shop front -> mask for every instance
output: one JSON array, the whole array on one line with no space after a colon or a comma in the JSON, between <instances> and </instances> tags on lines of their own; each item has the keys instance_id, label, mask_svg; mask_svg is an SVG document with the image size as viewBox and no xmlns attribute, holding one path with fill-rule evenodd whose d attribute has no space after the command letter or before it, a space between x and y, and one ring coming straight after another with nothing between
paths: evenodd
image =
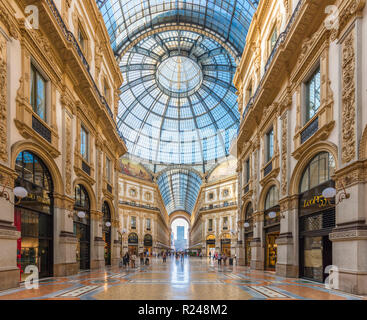
<instances>
[{"instance_id":1,"label":"shop front","mask_svg":"<svg viewBox=\"0 0 367 320\"><path fill-rule=\"evenodd\" d=\"M135 233L130 233L128 237L128 251L131 256L133 254L138 255L139 250L138 249L139 242L138 235Z\"/></svg>"},{"instance_id":2,"label":"shop front","mask_svg":"<svg viewBox=\"0 0 367 320\"><path fill-rule=\"evenodd\" d=\"M251 243L253 239L253 210L252 203L249 203L246 208L245 216L244 235L245 256L245 264L246 266L250 266L251 260Z\"/></svg>"},{"instance_id":3,"label":"shop front","mask_svg":"<svg viewBox=\"0 0 367 320\"><path fill-rule=\"evenodd\" d=\"M102 227L102 236L104 243L104 252L105 266L110 266L111 264L111 215L110 208L107 202L104 202L103 206L102 207L103 220Z\"/></svg>"},{"instance_id":4,"label":"shop front","mask_svg":"<svg viewBox=\"0 0 367 320\"><path fill-rule=\"evenodd\" d=\"M277 186L272 186L269 190L267 194L265 202L264 221L265 250L265 270L275 271L277 261L278 251L277 245L276 241L280 234L280 215L279 196L279 192Z\"/></svg>"},{"instance_id":5,"label":"shop front","mask_svg":"<svg viewBox=\"0 0 367 320\"><path fill-rule=\"evenodd\" d=\"M14 218L15 226L21 233L21 237L17 242L17 264L20 270L21 278L23 282L28 274L25 273L28 266L34 266L38 268L40 278L49 277L53 275L53 215L54 211L53 198L53 182L48 169L41 159L31 152L25 151L20 153L16 159L15 169L19 177L15 180L15 187L21 186L28 190L28 197L21 200L20 204L14 207Z\"/></svg>"},{"instance_id":6,"label":"shop front","mask_svg":"<svg viewBox=\"0 0 367 320\"><path fill-rule=\"evenodd\" d=\"M153 239L151 235L150 234L146 234L144 237L144 252L147 253L148 251L149 255L149 256L153 256L152 255Z\"/></svg>"},{"instance_id":7,"label":"shop front","mask_svg":"<svg viewBox=\"0 0 367 320\"><path fill-rule=\"evenodd\" d=\"M329 235L336 224L335 217L335 199L328 200L322 196L324 190L330 187L334 188L335 184L330 178L334 171L335 166L333 158L327 153L321 153L314 158L306 169L302 178L300 187L299 210L299 228L300 268L300 277L323 283L326 277L325 270L327 266L332 265L332 243L329 238Z\"/></svg>"},{"instance_id":8,"label":"shop front","mask_svg":"<svg viewBox=\"0 0 367 320\"><path fill-rule=\"evenodd\" d=\"M73 227L74 233L77 239L76 258L79 265L79 270L86 270L90 269L90 200L87 192L85 188L81 185L77 185L75 189L75 202L74 206Z\"/></svg>"},{"instance_id":9,"label":"shop front","mask_svg":"<svg viewBox=\"0 0 367 320\"><path fill-rule=\"evenodd\" d=\"M213 235L209 235L206 240L206 248L207 246L206 254L207 256L211 256L213 257L215 253L216 243L216 237Z\"/></svg>"},{"instance_id":10,"label":"shop front","mask_svg":"<svg viewBox=\"0 0 367 320\"><path fill-rule=\"evenodd\" d=\"M226 255L227 257L231 256L231 235L228 233L227 233L223 235L221 241L221 253Z\"/></svg>"}]
</instances>

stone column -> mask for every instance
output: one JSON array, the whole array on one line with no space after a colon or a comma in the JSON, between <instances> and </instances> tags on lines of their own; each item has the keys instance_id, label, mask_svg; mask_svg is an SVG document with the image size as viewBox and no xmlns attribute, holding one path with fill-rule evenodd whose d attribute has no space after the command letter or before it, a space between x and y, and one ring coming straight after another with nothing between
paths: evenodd
<instances>
[{"instance_id":1,"label":"stone column","mask_svg":"<svg viewBox=\"0 0 367 320\"><path fill-rule=\"evenodd\" d=\"M54 195L55 200L54 205L54 276L58 277L61 276L66 276L76 274L79 272L79 266L76 255L77 239L73 230L74 199L66 197L64 200L58 195Z\"/></svg>"},{"instance_id":2,"label":"stone column","mask_svg":"<svg viewBox=\"0 0 367 320\"><path fill-rule=\"evenodd\" d=\"M243 266L245 266L245 252L244 231L243 222L239 220L238 224L239 238L237 246L238 250L237 251L237 255L238 265Z\"/></svg>"},{"instance_id":3,"label":"stone column","mask_svg":"<svg viewBox=\"0 0 367 320\"><path fill-rule=\"evenodd\" d=\"M254 217L254 237L250 244L251 248L251 264L250 262L251 269L260 270L264 270L264 250L262 238L263 236L263 221L259 218L263 215L258 213Z\"/></svg>"},{"instance_id":4,"label":"stone column","mask_svg":"<svg viewBox=\"0 0 367 320\"><path fill-rule=\"evenodd\" d=\"M14 225L14 206L9 202L4 199L0 199L1 208L0 213L0 246L1 250L0 259L0 290L3 290L19 286L20 276L20 271L17 265L17 240L21 237L20 233ZM8 189L4 189L9 193L9 195L12 202L14 198L12 190L14 186L14 180L16 177L16 173L0 164L0 175L2 175L1 184L2 186L9 180Z\"/></svg>"},{"instance_id":5,"label":"stone column","mask_svg":"<svg viewBox=\"0 0 367 320\"><path fill-rule=\"evenodd\" d=\"M104 247L105 243L102 237L102 212L98 211L91 211L91 246L90 250L91 254L91 269L97 269L104 268L105 264L104 257Z\"/></svg>"},{"instance_id":6,"label":"stone column","mask_svg":"<svg viewBox=\"0 0 367 320\"><path fill-rule=\"evenodd\" d=\"M295 244L298 240L298 231L296 230L298 227L298 221L294 221L298 218L298 200L297 196L292 198L290 197L280 200L281 216L280 230L280 234L276 242L278 246L277 250L278 254L276 268L276 274L285 277L298 277L298 254L295 254Z\"/></svg>"},{"instance_id":7,"label":"stone column","mask_svg":"<svg viewBox=\"0 0 367 320\"><path fill-rule=\"evenodd\" d=\"M344 200L337 205L336 210L336 227L329 236L332 244L333 265L337 267L336 274L338 277L340 290L354 294L363 295L367 294L367 254L367 229L366 220L367 216L366 201L366 189L365 182L358 181L362 176L363 166L357 162L350 167L342 170L336 175L341 175L337 180L337 187L339 194L343 192L341 183L343 183L350 198Z\"/></svg>"}]
</instances>

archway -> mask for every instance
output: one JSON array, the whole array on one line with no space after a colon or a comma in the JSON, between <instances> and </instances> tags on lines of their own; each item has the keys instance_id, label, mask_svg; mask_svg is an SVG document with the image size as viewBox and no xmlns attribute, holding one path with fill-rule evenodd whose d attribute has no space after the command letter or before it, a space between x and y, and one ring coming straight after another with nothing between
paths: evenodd
<instances>
[{"instance_id":1,"label":"archway","mask_svg":"<svg viewBox=\"0 0 367 320\"><path fill-rule=\"evenodd\" d=\"M207 235L206 242L207 251L206 255L209 257L214 257L216 249L216 239L215 235L209 235L208 237Z\"/></svg>"},{"instance_id":2,"label":"archway","mask_svg":"<svg viewBox=\"0 0 367 320\"><path fill-rule=\"evenodd\" d=\"M152 255L153 239L152 235L150 234L146 234L144 237L144 253L148 254L150 256Z\"/></svg>"},{"instance_id":3,"label":"archway","mask_svg":"<svg viewBox=\"0 0 367 320\"><path fill-rule=\"evenodd\" d=\"M102 228L102 237L104 241L104 252L105 266L110 266L111 264L111 214L110 207L107 202L104 202L102 208L103 219Z\"/></svg>"},{"instance_id":4,"label":"archway","mask_svg":"<svg viewBox=\"0 0 367 320\"><path fill-rule=\"evenodd\" d=\"M131 257L132 253L133 254L137 255L138 253L138 249L139 239L137 234L135 233L130 233L128 237L128 251Z\"/></svg>"},{"instance_id":5,"label":"archway","mask_svg":"<svg viewBox=\"0 0 367 320\"><path fill-rule=\"evenodd\" d=\"M181 217L177 217L172 221L171 225L172 235L171 235L176 252L177 251L184 251L188 248L189 228L189 224L187 220L187 219Z\"/></svg>"},{"instance_id":6,"label":"archway","mask_svg":"<svg viewBox=\"0 0 367 320\"><path fill-rule=\"evenodd\" d=\"M335 187L335 184L331 177L334 173L335 167L335 161L333 156L328 152L320 152L312 158L303 171L299 184L299 217L298 221L299 229L299 241L300 277L319 282L324 282L325 278L324 270L328 265L332 265L332 243L329 236L336 224L335 217L335 199L325 199L322 195L323 190L330 187Z\"/></svg>"},{"instance_id":7,"label":"archway","mask_svg":"<svg viewBox=\"0 0 367 320\"><path fill-rule=\"evenodd\" d=\"M90 227L90 208L91 206L89 194L84 186L78 183L75 188L75 201L74 208L73 225L74 233L76 236L78 241L76 250L77 260L80 270L86 270L90 269L90 236L91 232ZM84 213L84 217L80 214L77 213L82 212Z\"/></svg>"},{"instance_id":8,"label":"archway","mask_svg":"<svg viewBox=\"0 0 367 320\"><path fill-rule=\"evenodd\" d=\"M15 181L15 186L21 186L27 189L28 193L27 197L21 200L19 204L14 207L14 223L17 230L21 232L21 237L17 242L17 259L21 274L21 281L28 275L25 273L27 266L37 266L40 278L49 277L53 275L53 255L54 197L54 184L49 170L41 158L29 151L22 151L17 156L15 162L15 169L19 176Z\"/></svg>"}]
</instances>

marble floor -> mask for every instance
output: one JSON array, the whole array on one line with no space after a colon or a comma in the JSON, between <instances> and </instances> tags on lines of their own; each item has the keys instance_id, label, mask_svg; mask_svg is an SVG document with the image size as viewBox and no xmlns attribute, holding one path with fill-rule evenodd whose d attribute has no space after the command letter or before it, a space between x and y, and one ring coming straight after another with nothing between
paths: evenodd
<instances>
[{"instance_id":1,"label":"marble floor","mask_svg":"<svg viewBox=\"0 0 367 320\"><path fill-rule=\"evenodd\" d=\"M139 266L135 269L127 269L116 267L108 268L103 270L83 272L73 276L65 277L44 279L39 282L39 288L29 290L22 284L19 288L0 292L0 300L19 300L23 299L40 300L301 300L358 300L367 298L326 289L324 285L301 279L289 279L276 276L275 273L255 271L239 266L219 266L205 258L186 258L184 262L168 259L166 265L160 260L154 258L150 266Z\"/></svg>"}]
</instances>

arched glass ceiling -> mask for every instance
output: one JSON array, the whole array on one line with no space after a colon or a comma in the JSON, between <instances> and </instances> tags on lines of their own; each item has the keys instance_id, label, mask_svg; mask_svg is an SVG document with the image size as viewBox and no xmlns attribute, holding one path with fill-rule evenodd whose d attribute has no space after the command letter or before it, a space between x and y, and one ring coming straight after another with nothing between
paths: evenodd
<instances>
[{"instance_id":1,"label":"arched glass ceiling","mask_svg":"<svg viewBox=\"0 0 367 320\"><path fill-rule=\"evenodd\" d=\"M197 164L223 158L228 155L231 141L236 136L240 116L238 112L236 90L232 83L236 67L235 61L221 45L214 40L190 31L167 31L144 38L121 58L120 67L125 81L121 89L120 102L118 117L118 126L125 139L129 153L154 163L177 164Z\"/></svg>"},{"instance_id":2,"label":"arched glass ceiling","mask_svg":"<svg viewBox=\"0 0 367 320\"><path fill-rule=\"evenodd\" d=\"M194 208L195 204L202 182L201 178L199 175L192 171L184 169L173 169L162 173L158 178L157 181L164 203L168 213L169 214L179 210L185 211L191 214Z\"/></svg>"},{"instance_id":3,"label":"arched glass ceiling","mask_svg":"<svg viewBox=\"0 0 367 320\"><path fill-rule=\"evenodd\" d=\"M152 30L160 26L184 24L193 26L193 24L209 32L214 33L220 37L224 41L231 44L232 47L236 49L238 57L241 55L245 44L246 35L254 13L257 7L258 0L96 0L97 4L101 11L105 21L111 40L112 46L116 54L120 54L129 44L147 31Z\"/></svg>"}]
</instances>

